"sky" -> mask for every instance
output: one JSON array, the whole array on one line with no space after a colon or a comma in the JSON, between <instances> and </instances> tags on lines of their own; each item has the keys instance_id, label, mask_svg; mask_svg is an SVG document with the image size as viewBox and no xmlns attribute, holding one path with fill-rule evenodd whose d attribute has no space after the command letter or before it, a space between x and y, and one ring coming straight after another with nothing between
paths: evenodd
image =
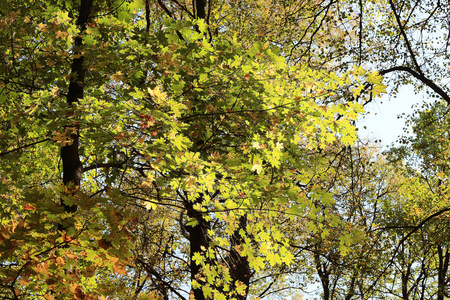
<instances>
[{"instance_id":1,"label":"sky","mask_svg":"<svg viewBox=\"0 0 450 300\"><path fill-rule=\"evenodd\" d=\"M377 98L366 106L366 115L359 118L357 124L359 137L362 139L367 139L372 141L377 140L381 140L381 146L384 148L396 142L399 136L403 135L405 125L406 117L416 109L411 106L423 103L427 98L425 94L415 94L412 86L405 86L400 89L396 98L385 95L381 98ZM402 118L398 118L398 116L404 114Z\"/></svg>"}]
</instances>

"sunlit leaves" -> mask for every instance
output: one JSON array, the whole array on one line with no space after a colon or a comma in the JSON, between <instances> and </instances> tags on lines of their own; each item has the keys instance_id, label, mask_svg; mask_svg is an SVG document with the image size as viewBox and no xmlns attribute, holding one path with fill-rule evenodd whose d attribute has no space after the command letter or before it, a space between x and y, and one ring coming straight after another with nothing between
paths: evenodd
<instances>
[{"instance_id":1,"label":"sunlit leaves","mask_svg":"<svg viewBox=\"0 0 450 300\"><path fill-rule=\"evenodd\" d=\"M133 286L145 285L138 276L139 272L153 278L156 286L165 281L174 291L186 281L190 259L201 269L191 283L193 290L201 289L205 297L219 299L246 294L247 284L232 277L233 265L228 259L232 254L248 263L252 274L263 274L267 268L289 266L296 261L290 245L288 226L296 224L309 233L328 237L339 223L330 217L333 226L317 225L330 216L333 198L323 185L328 175L326 159L318 154L339 144L345 147L353 144L357 137L353 123L363 111L361 104L346 97L349 91L358 96L367 82L372 85L374 94L384 91L378 74L367 75L363 69L338 75L303 64L288 63L282 51L266 40L241 39L242 35L229 33L208 38L212 27L205 20L189 18L167 18L162 22L146 23L144 1L130 1L113 8L102 2L82 35L84 44L74 49L73 40L80 35L69 3L54 5L49 2L43 10L37 7L10 14L5 21L17 35L14 48L5 47L9 76L0 95L2 100L1 117L5 116L4 149L16 148L42 139L38 146L4 156L1 194L8 200L2 204L0 237L2 260L15 265L1 271L6 284L27 292L40 285L39 294L46 298L49 290L80 298L84 295L106 296L115 294L111 283L118 282L123 296ZM61 171L58 165L59 146L71 146L75 132L80 138L79 153L83 167L82 184L75 189L65 189L59 184ZM64 100L68 87L78 74L70 74L70 61L83 58L86 70L83 96L69 107ZM195 243L188 234L200 228L207 243L198 251L190 254L189 243ZM344 233L341 252L347 252L353 241ZM78 210L72 214L65 213L60 201L66 205L76 205ZM20 160L20 171L10 167L15 160ZM21 31L15 22L23 22L30 25ZM228 5L218 15L225 15Z\"/></svg>"}]
</instances>

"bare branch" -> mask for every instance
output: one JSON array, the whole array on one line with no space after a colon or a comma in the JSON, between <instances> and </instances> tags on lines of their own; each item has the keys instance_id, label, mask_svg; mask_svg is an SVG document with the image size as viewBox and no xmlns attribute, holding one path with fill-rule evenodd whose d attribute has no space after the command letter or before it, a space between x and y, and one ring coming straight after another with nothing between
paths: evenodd
<instances>
[{"instance_id":1,"label":"bare branch","mask_svg":"<svg viewBox=\"0 0 450 300\"><path fill-rule=\"evenodd\" d=\"M412 59L418 73L423 76L424 75L416 59L416 57L412 49L411 44L406 33L402 24L401 23L400 17L396 10L395 6L392 1L393 0L389 0L390 5L393 12L401 33L401 34L405 40L406 45L409 53L410 53Z\"/></svg>"},{"instance_id":2,"label":"bare branch","mask_svg":"<svg viewBox=\"0 0 450 300\"><path fill-rule=\"evenodd\" d=\"M95 164L85 167L84 167L82 171L85 172L93 169L102 168L118 168L122 167L125 162L126 161L119 163L101 163Z\"/></svg>"},{"instance_id":3,"label":"bare branch","mask_svg":"<svg viewBox=\"0 0 450 300\"><path fill-rule=\"evenodd\" d=\"M398 71L404 71L409 73L426 85L439 95L449 104L450 104L450 97L444 90L431 80L424 75L423 73L419 73L408 67L402 66L397 66L385 70L379 71L380 75L384 75L391 72Z\"/></svg>"},{"instance_id":4,"label":"bare branch","mask_svg":"<svg viewBox=\"0 0 450 300\"><path fill-rule=\"evenodd\" d=\"M440 210L429 216L422 221L416 226L411 227L409 228L414 228L402 238L395 249L393 254L391 258L384 268L382 272L380 273L372 284L367 290L368 291L372 290L381 278L392 265L393 265L395 257L396 257L400 249L400 248L404 243L406 241L416 232L420 229L427 223L431 220L441 215L446 212L450 211L450 207L448 207L441 210Z\"/></svg>"}]
</instances>

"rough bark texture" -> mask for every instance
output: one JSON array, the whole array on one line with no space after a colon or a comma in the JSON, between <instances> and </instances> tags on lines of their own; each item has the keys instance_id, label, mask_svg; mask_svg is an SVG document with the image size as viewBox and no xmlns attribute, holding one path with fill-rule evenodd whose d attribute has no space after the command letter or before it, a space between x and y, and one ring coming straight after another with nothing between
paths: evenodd
<instances>
[{"instance_id":1,"label":"rough bark texture","mask_svg":"<svg viewBox=\"0 0 450 300\"><path fill-rule=\"evenodd\" d=\"M71 139L74 141L69 145L63 146L61 149L61 155L63 171L63 182L66 187L67 195L74 194L81 182L82 168L78 150L79 146L79 127L76 122L66 127L72 130ZM85 73L84 64L84 58L81 54L79 57L73 59L71 69L71 77L67 97L67 103L70 106L77 102L83 97ZM79 49L83 42L82 35L86 28L92 10L93 0L81 0L78 19L76 24L80 29L80 34L74 40L74 48L76 54L80 54ZM62 201L65 211L71 213L76 211L77 207L74 205L67 205ZM60 229L65 229L64 226L60 225Z\"/></svg>"}]
</instances>

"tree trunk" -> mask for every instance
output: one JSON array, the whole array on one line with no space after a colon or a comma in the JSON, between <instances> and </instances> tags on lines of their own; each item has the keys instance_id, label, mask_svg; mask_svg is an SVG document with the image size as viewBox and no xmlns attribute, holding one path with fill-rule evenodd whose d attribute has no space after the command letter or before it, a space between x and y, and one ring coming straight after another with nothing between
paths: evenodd
<instances>
[{"instance_id":1,"label":"tree trunk","mask_svg":"<svg viewBox=\"0 0 450 300\"><path fill-rule=\"evenodd\" d=\"M350 283L347 294L346 293L345 300L351 300L355 295L355 285L358 274L358 271L356 270L354 270L352 275Z\"/></svg>"},{"instance_id":2,"label":"tree trunk","mask_svg":"<svg viewBox=\"0 0 450 300\"><path fill-rule=\"evenodd\" d=\"M82 36L89 20L93 5L93 0L81 0L79 11L79 15L76 23L80 30L80 34L74 40L74 50L78 57L74 58L72 62L70 82L67 97L67 104L71 106L83 97L85 76L84 57L78 48L82 46L83 39ZM70 134L72 141L71 145L66 145L61 148L61 155L63 171L63 181L65 188L65 195L68 196L74 195L81 183L82 167L78 151L79 145L79 125L75 120L74 123L66 127L66 132ZM65 212L72 213L77 210L76 205L68 205L61 199L61 204L63 205ZM64 230L68 228L68 224L58 224L58 230Z\"/></svg>"},{"instance_id":3,"label":"tree trunk","mask_svg":"<svg viewBox=\"0 0 450 300\"><path fill-rule=\"evenodd\" d=\"M314 256L316 264L316 269L318 273L319 277L321 281L323 292L323 300L329 300L330 298L330 284L329 279L330 271L328 267L327 268L326 263L322 263L320 257L318 253L317 252Z\"/></svg>"},{"instance_id":4,"label":"tree trunk","mask_svg":"<svg viewBox=\"0 0 450 300\"><path fill-rule=\"evenodd\" d=\"M228 259L228 264L230 268L230 273L231 277L234 282L240 281L246 285L245 295L236 295L236 300L246 300L249 288L251 271L248 260L248 257L243 257L237 252L236 246L243 245L244 241L243 237L239 233L240 229L246 231L247 223L247 216L241 216L239 220L239 226L234 232L230 239L230 255Z\"/></svg>"},{"instance_id":5,"label":"tree trunk","mask_svg":"<svg viewBox=\"0 0 450 300\"><path fill-rule=\"evenodd\" d=\"M186 199L184 200L184 204L187 212L187 216L197 221L197 225L193 226L189 225L185 227L189 234L190 244L190 265L191 281L196 280L200 285L204 282L198 278L203 277L201 273L201 265L199 265L192 259L196 253L204 253L206 248L207 250L210 245L210 239L206 231L210 228L210 224L202 217L202 212L194 209L194 204L203 202L201 195L195 202L191 202ZM195 300L202 300L206 299L201 288L195 289L191 288L191 293Z\"/></svg>"},{"instance_id":6,"label":"tree trunk","mask_svg":"<svg viewBox=\"0 0 450 300\"><path fill-rule=\"evenodd\" d=\"M438 271L438 287L437 300L444 300L445 298L445 288L447 280L447 273L449 265L449 261L450 257L448 249L446 249L445 253L445 255L441 245L439 243L438 248L438 256L439 260Z\"/></svg>"},{"instance_id":7,"label":"tree trunk","mask_svg":"<svg viewBox=\"0 0 450 300\"><path fill-rule=\"evenodd\" d=\"M206 4L205 0L195 0L196 15L197 19L205 19L206 17Z\"/></svg>"},{"instance_id":8,"label":"tree trunk","mask_svg":"<svg viewBox=\"0 0 450 300\"><path fill-rule=\"evenodd\" d=\"M190 202L185 198L185 206L188 217L194 219L199 223L195 226L186 226L186 230L189 232L190 244L190 263L191 281L194 280L201 284L204 282L198 279L202 277L201 270L201 266L194 262L193 258L196 253L204 253L209 247L211 242L207 232L211 225L203 217L201 211L194 210L194 204L201 203L203 199L201 195L194 203ZM195 14L197 19L205 19L206 15L206 5L205 0L195 0L194 5L196 13ZM195 289L191 286L190 299L192 295L195 300L202 300L206 299L201 288ZM210 259L207 263L213 263Z\"/></svg>"},{"instance_id":9,"label":"tree trunk","mask_svg":"<svg viewBox=\"0 0 450 300\"><path fill-rule=\"evenodd\" d=\"M402 300L408 300L409 298L408 285L410 274L411 269L411 265L409 263L406 271L402 271L401 276L402 294Z\"/></svg>"}]
</instances>

